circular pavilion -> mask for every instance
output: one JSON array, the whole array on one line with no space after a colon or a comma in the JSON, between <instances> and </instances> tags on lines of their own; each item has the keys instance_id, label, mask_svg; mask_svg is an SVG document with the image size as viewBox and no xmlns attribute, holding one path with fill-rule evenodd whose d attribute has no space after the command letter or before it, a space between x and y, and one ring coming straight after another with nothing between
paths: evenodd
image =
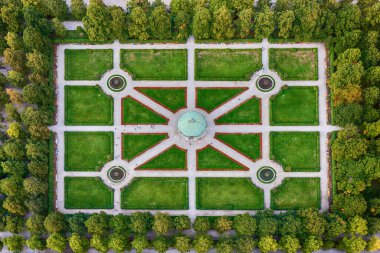
<instances>
[{"instance_id":1,"label":"circular pavilion","mask_svg":"<svg viewBox=\"0 0 380 253\"><path fill-rule=\"evenodd\" d=\"M179 118L177 124L178 132L183 136L190 139L196 139L202 137L207 127L207 123L205 118L201 113L194 111L190 111L183 113Z\"/></svg>"}]
</instances>

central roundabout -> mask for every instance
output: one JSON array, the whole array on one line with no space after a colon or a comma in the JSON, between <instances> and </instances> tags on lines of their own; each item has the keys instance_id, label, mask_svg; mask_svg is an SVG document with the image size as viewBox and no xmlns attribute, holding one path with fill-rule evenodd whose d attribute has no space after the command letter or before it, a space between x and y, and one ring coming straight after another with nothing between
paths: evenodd
<instances>
[{"instance_id":1,"label":"central roundabout","mask_svg":"<svg viewBox=\"0 0 380 253\"><path fill-rule=\"evenodd\" d=\"M118 166L114 166L109 169L107 175L109 179L113 182L120 182L124 180L126 176L126 172L123 167Z\"/></svg>"},{"instance_id":2,"label":"central roundabout","mask_svg":"<svg viewBox=\"0 0 380 253\"><path fill-rule=\"evenodd\" d=\"M275 82L273 78L271 76L267 75L263 75L259 77L256 83L257 88L261 91L266 92L271 91L275 86Z\"/></svg>"},{"instance_id":3,"label":"central roundabout","mask_svg":"<svg viewBox=\"0 0 380 253\"><path fill-rule=\"evenodd\" d=\"M269 183L273 182L276 178L276 172L272 167L266 166L264 167L262 167L258 170L257 175L258 179L263 183L269 184Z\"/></svg>"},{"instance_id":4,"label":"central roundabout","mask_svg":"<svg viewBox=\"0 0 380 253\"><path fill-rule=\"evenodd\" d=\"M117 92L121 91L126 87L127 83L124 77L120 75L112 75L107 81L107 85L110 90Z\"/></svg>"}]
</instances>

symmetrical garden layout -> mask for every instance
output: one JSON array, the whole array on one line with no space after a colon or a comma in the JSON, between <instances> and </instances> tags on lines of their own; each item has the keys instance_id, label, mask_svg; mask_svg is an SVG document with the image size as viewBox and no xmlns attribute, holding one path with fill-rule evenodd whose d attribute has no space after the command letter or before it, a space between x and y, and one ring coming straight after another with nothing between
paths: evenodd
<instances>
[{"instance_id":1,"label":"symmetrical garden layout","mask_svg":"<svg viewBox=\"0 0 380 253\"><path fill-rule=\"evenodd\" d=\"M56 125L50 128L56 133L56 208L63 213L89 212L126 213L144 210L156 211L164 210L170 214L205 215L232 215L269 208L277 211L310 207L315 207L325 211L328 207L328 133L338 128L328 125L326 79L326 52L323 44L315 43L291 44L270 44L266 39L261 43L227 44L197 44L190 38L186 44L129 44L83 45L66 44L57 46L56 55L57 111ZM197 128L197 124L203 124L201 129Z\"/></svg>"}]
</instances>

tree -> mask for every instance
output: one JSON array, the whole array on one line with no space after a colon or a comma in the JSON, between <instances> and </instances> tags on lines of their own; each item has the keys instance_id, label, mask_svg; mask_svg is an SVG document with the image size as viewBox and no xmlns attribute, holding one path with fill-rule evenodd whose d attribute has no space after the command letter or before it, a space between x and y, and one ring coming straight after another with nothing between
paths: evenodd
<instances>
[{"instance_id":1,"label":"tree","mask_svg":"<svg viewBox=\"0 0 380 253\"><path fill-rule=\"evenodd\" d=\"M82 20L85 17L86 13L86 6L83 0L71 0L71 12L74 17L78 20Z\"/></svg>"},{"instance_id":2,"label":"tree","mask_svg":"<svg viewBox=\"0 0 380 253\"><path fill-rule=\"evenodd\" d=\"M239 237L236 242L236 247L238 252L245 253L252 253L256 246L256 242L252 237L244 236L243 237Z\"/></svg>"},{"instance_id":3,"label":"tree","mask_svg":"<svg viewBox=\"0 0 380 253\"><path fill-rule=\"evenodd\" d=\"M113 37L119 40L125 40L127 37L126 18L126 15L122 9L120 8L115 8L111 10L111 25Z\"/></svg>"},{"instance_id":4,"label":"tree","mask_svg":"<svg viewBox=\"0 0 380 253\"><path fill-rule=\"evenodd\" d=\"M139 40L145 40L149 39L148 29L149 25L148 19L146 14L142 8L138 6L134 8L133 7L131 14L129 15L128 26L128 31L130 36Z\"/></svg>"},{"instance_id":5,"label":"tree","mask_svg":"<svg viewBox=\"0 0 380 253\"><path fill-rule=\"evenodd\" d=\"M309 209L300 210L296 213L301 217L302 225L302 233L313 236L321 236L324 234L327 222L326 221L322 215L318 212L318 210L311 208L307 208Z\"/></svg>"},{"instance_id":6,"label":"tree","mask_svg":"<svg viewBox=\"0 0 380 253\"><path fill-rule=\"evenodd\" d=\"M348 232L352 234L353 235L365 235L368 233L367 220L364 219L359 216L355 216L353 217L348 219L348 224L347 229L348 227Z\"/></svg>"},{"instance_id":7,"label":"tree","mask_svg":"<svg viewBox=\"0 0 380 253\"><path fill-rule=\"evenodd\" d=\"M300 243L298 239L298 238L290 236L291 235L286 235L282 237L279 242L280 246L280 248L286 252L287 253L296 253L301 247Z\"/></svg>"},{"instance_id":8,"label":"tree","mask_svg":"<svg viewBox=\"0 0 380 253\"><path fill-rule=\"evenodd\" d=\"M8 3L8 4L2 6L1 9L1 16L2 20L7 26L7 31L14 32L18 32L20 31L21 15L21 11L20 7L12 3Z\"/></svg>"},{"instance_id":9,"label":"tree","mask_svg":"<svg viewBox=\"0 0 380 253\"><path fill-rule=\"evenodd\" d=\"M195 222L194 220L193 226L194 230L198 233L204 233L211 229L211 225L209 219L206 217L196 217Z\"/></svg>"},{"instance_id":10,"label":"tree","mask_svg":"<svg viewBox=\"0 0 380 253\"><path fill-rule=\"evenodd\" d=\"M139 212L131 214L130 219L131 219L130 224L130 228L133 233L138 234L146 234L150 228L149 226L150 220L151 218L149 213L140 213Z\"/></svg>"},{"instance_id":11,"label":"tree","mask_svg":"<svg viewBox=\"0 0 380 253\"><path fill-rule=\"evenodd\" d=\"M8 122L15 121L20 122L21 120L20 115L15 107L12 103L8 103L6 104L5 105L5 111L7 115L6 121L7 120Z\"/></svg>"},{"instance_id":12,"label":"tree","mask_svg":"<svg viewBox=\"0 0 380 253\"><path fill-rule=\"evenodd\" d=\"M174 222L173 222L175 230L181 231L186 230L191 228L191 222L189 217L185 215L180 215L175 217L174 218Z\"/></svg>"},{"instance_id":13,"label":"tree","mask_svg":"<svg viewBox=\"0 0 380 253\"><path fill-rule=\"evenodd\" d=\"M48 184L45 182L35 177L32 177L24 179L23 184L25 191L30 194L34 196L46 194L48 189Z\"/></svg>"},{"instance_id":14,"label":"tree","mask_svg":"<svg viewBox=\"0 0 380 253\"><path fill-rule=\"evenodd\" d=\"M23 89L23 97L25 101L29 104L46 105L51 104L52 99L51 99L53 96L53 92L52 87L48 85L50 84L45 83L39 84L41 83L28 83Z\"/></svg>"},{"instance_id":15,"label":"tree","mask_svg":"<svg viewBox=\"0 0 380 253\"><path fill-rule=\"evenodd\" d=\"M47 161L48 159L47 155L48 153L48 145L46 141L36 141L29 139L28 140L26 146L26 153L28 158L30 159L34 159L38 160Z\"/></svg>"},{"instance_id":16,"label":"tree","mask_svg":"<svg viewBox=\"0 0 380 253\"><path fill-rule=\"evenodd\" d=\"M31 175L40 178L46 178L46 177L48 174L48 165L46 161L31 160L28 164L28 169Z\"/></svg>"},{"instance_id":17,"label":"tree","mask_svg":"<svg viewBox=\"0 0 380 253\"><path fill-rule=\"evenodd\" d=\"M1 162L1 166L4 172L11 175L12 176L20 177L24 177L26 174L26 163L25 161L15 160L7 160L3 162Z\"/></svg>"},{"instance_id":18,"label":"tree","mask_svg":"<svg viewBox=\"0 0 380 253\"><path fill-rule=\"evenodd\" d=\"M7 245L8 250L16 252L20 252L24 249L23 248L25 242L24 238L20 235L17 235L17 234L3 239L3 242L6 247Z\"/></svg>"},{"instance_id":19,"label":"tree","mask_svg":"<svg viewBox=\"0 0 380 253\"><path fill-rule=\"evenodd\" d=\"M0 188L1 192L9 196L12 196L23 195L22 180L19 176L11 176L13 177L8 177L1 180L0 183Z\"/></svg>"},{"instance_id":20,"label":"tree","mask_svg":"<svg viewBox=\"0 0 380 253\"><path fill-rule=\"evenodd\" d=\"M109 238L108 247L112 250L116 252L120 252L121 253L128 249L129 246L128 241L128 237L125 235L127 234L112 233Z\"/></svg>"},{"instance_id":21,"label":"tree","mask_svg":"<svg viewBox=\"0 0 380 253\"><path fill-rule=\"evenodd\" d=\"M349 238L348 237L344 237L342 241L342 248L348 253L357 253L362 252L365 250L367 242L361 237L359 236L354 236Z\"/></svg>"},{"instance_id":22,"label":"tree","mask_svg":"<svg viewBox=\"0 0 380 253\"><path fill-rule=\"evenodd\" d=\"M323 245L323 242L321 238L319 237L314 236L310 236L304 241L302 249L304 253L311 253L315 251L317 251L321 249Z\"/></svg>"},{"instance_id":23,"label":"tree","mask_svg":"<svg viewBox=\"0 0 380 253\"><path fill-rule=\"evenodd\" d=\"M25 200L25 204L31 213L32 212L38 214L46 214L48 210L47 209L48 202L47 197L48 196L40 195L39 196L31 198L27 198L29 199Z\"/></svg>"},{"instance_id":24,"label":"tree","mask_svg":"<svg viewBox=\"0 0 380 253\"><path fill-rule=\"evenodd\" d=\"M234 35L233 19L230 10L224 5L218 9L213 13L212 30L213 37L218 40L229 39L233 37Z\"/></svg>"},{"instance_id":25,"label":"tree","mask_svg":"<svg viewBox=\"0 0 380 253\"><path fill-rule=\"evenodd\" d=\"M83 19L84 28L88 36L91 41L103 42L109 40L111 37L112 30L111 27L111 16L109 11L105 5L101 0L91 0L89 5L87 9L86 15Z\"/></svg>"},{"instance_id":26,"label":"tree","mask_svg":"<svg viewBox=\"0 0 380 253\"><path fill-rule=\"evenodd\" d=\"M167 239L164 237L156 237L153 242L153 247L156 251L160 253L164 253L168 251L169 247L169 243Z\"/></svg>"},{"instance_id":27,"label":"tree","mask_svg":"<svg viewBox=\"0 0 380 253\"><path fill-rule=\"evenodd\" d=\"M3 145L3 150L8 158L14 159L18 159L22 160L25 156L25 149L24 144L21 140L17 139L8 139Z\"/></svg>"},{"instance_id":28,"label":"tree","mask_svg":"<svg viewBox=\"0 0 380 253\"><path fill-rule=\"evenodd\" d=\"M46 243L44 239L37 235L32 235L27 241L26 239L26 244L31 250L35 250L42 251L46 249Z\"/></svg>"},{"instance_id":29,"label":"tree","mask_svg":"<svg viewBox=\"0 0 380 253\"><path fill-rule=\"evenodd\" d=\"M24 227L24 222L23 217L11 215L7 215L5 218L6 225L5 226L4 230L13 233L19 233L23 231Z\"/></svg>"},{"instance_id":30,"label":"tree","mask_svg":"<svg viewBox=\"0 0 380 253\"><path fill-rule=\"evenodd\" d=\"M181 253L189 252L191 249L191 247L190 238L189 238L185 236L176 236L174 240L174 248L178 250Z\"/></svg>"},{"instance_id":31,"label":"tree","mask_svg":"<svg viewBox=\"0 0 380 253\"><path fill-rule=\"evenodd\" d=\"M18 196L8 196L4 201L2 206L5 209L10 213L12 214L24 216L27 212L27 209L24 203L24 199Z\"/></svg>"},{"instance_id":32,"label":"tree","mask_svg":"<svg viewBox=\"0 0 380 253\"><path fill-rule=\"evenodd\" d=\"M54 18L53 20L52 18L52 24L55 35L59 37L63 37L67 34L67 30L63 24L58 18Z\"/></svg>"},{"instance_id":33,"label":"tree","mask_svg":"<svg viewBox=\"0 0 380 253\"><path fill-rule=\"evenodd\" d=\"M44 126L30 126L28 129L28 131L32 138L36 140L45 140L49 139L50 135L50 132L48 127Z\"/></svg>"},{"instance_id":34,"label":"tree","mask_svg":"<svg viewBox=\"0 0 380 253\"><path fill-rule=\"evenodd\" d=\"M190 34L190 15L184 11L180 11L175 15L174 20L174 39L180 40L184 40L188 38Z\"/></svg>"},{"instance_id":35,"label":"tree","mask_svg":"<svg viewBox=\"0 0 380 253\"><path fill-rule=\"evenodd\" d=\"M255 232L257 227L257 224L256 220L247 213L238 215L234 218L233 225L234 230L240 235L248 236L252 236Z\"/></svg>"},{"instance_id":36,"label":"tree","mask_svg":"<svg viewBox=\"0 0 380 253\"><path fill-rule=\"evenodd\" d=\"M12 70L19 72L23 72L25 68L25 54L23 51L19 50L13 50L9 48L8 47L5 51L4 49L4 63L8 65L12 68Z\"/></svg>"},{"instance_id":37,"label":"tree","mask_svg":"<svg viewBox=\"0 0 380 253\"><path fill-rule=\"evenodd\" d=\"M354 160L359 158L365 154L367 153L367 151L369 144L368 140L356 136L345 138L339 137L343 134L339 132L337 139L333 141L331 149L332 149L332 155L336 161L349 160Z\"/></svg>"},{"instance_id":38,"label":"tree","mask_svg":"<svg viewBox=\"0 0 380 253\"><path fill-rule=\"evenodd\" d=\"M281 218L281 220L279 223L279 232L282 236L289 235L293 237L294 237L300 232L302 225L302 223L300 219L291 214L289 214Z\"/></svg>"},{"instance_id":39,"label":"tree","mask_svg":"<svg viewBox=\"0 0 380 253\"><path fill-rule=\"evenodd\" d=\"M158 235L164 235L168 233L171 228L172 230L173 225L172 222L171 217L166 214L160 213L158 213L154 215L153 225L152 228L154 232Z\"/></svg>"},{"instance_id":40,"label":"tree","mask_svg":"<svg viewBox=\"0 0 380 253\"><path fill-rule=\"evenodd\" d=\"M6 36L5 35L5 39L9 47L14 51L19 50L23 50L23 42L22 40L17 33L13 32L8 32Z\"/></svg>"},{"instance_id":41,"label":"tree","mask_svg":"<svg viewBox=\"0 0 380 253\"><path fill-rule=\"evenodd\" d=\"M380 214L380 198L375 198L371 199L369 204L370 208L369 209L370 213L374 216L376 216Z\"/></svg>"},{"instance_id":42,"label":"tree","mask_svg":"<svg viewBox=\"0 0 380 253\"><path fill-rule=\"evenodd\" d=\"M48 7L49 13L50 15L61 20L65 20L66 17L68 12L68 8L65 1L63 0L49 0L46 4L47 9Z\"/></svg>"},{"instance_id":43,"label":"tree","mask_svg":"<svg viewBox=\"0 0 380 253\"><path fill-rule=\"evenodd\" d=\"M374 252L380 250L380 238L376 236L371 236L371 237L368 242L367 245L367 250L370 252Z\"/></svg>"},{"instance_id":44,"label":"tree","mask_svg":"<svg viewBox=\"0 0 380 253\"><path fill-rule=\"evenodd\" d=\"M325 238L329 240L335 240L337 237L346 232L346 223L347 223L344 219L339 216L335 214L329 214L327 218L328 218L328 222L326 227Z\"/></svg>"},{"instance_id":45,"label":"tree","mask_svg":"<svg viewBox=\"0 0 380 253\"><path fill-rule=\"evenodd\" d=\"M46 217L44 222L44 226L47 232L51 233L49 234L58 233L66 230L66 223L63 214L58 212L52 212Z\"/></svg>"},{"instance_id":46,"label":"tree","mask_svg":"<svg viewBox=\"0 0 380 253\"><path fill-rule=\"evenodd\" d=\"M108 237L104 236L105 235L94 234L91 239L90 242L91 247L92 247L98 251L104 253L106 253L108 250Z\"/></svg>"},{"instance_id":47,"label":"tree","mask_svg":"<svg viewBox=\"0 0 380 253\"><path fill-rule=\"evenodd\" d=\"M149 244L149 243L146 237L140 235L135 237L131 244L132 244L132 248L136 249L136 251L137 253L141 253L144 249L148 248Z\"/></svg>"},{"instance_id":48,"label":"tree","mask_svg":"<svg viewBox=\"0 0 380 253\"><path fill-rule=\"evenodd\" d=\"M24 102L22 96L22 94L18 91L15 89L7 88L6 91L7 95L8 95L11 102L15 105L22 105Z\"/></svg>"},{"instance_id":49,"label":"tree","mask_svg":"<svg viewBox=\"0 0 380 253\"><path fill-rule=\"evenodd\" d=\"M260 237L268 236L270 235L274 235L277 230L278 224L277 220L273 217L264 217L260 219L259 218L257 232Z\"/></svg>"},{"instance_id":50,"label":"tree","mask_svg":"<svg viewBox=\"0 0 380 253\"><path fill-rule=\"evenodd\" d=\"M215 231L216 229L219 233L223 233L232 229L233 223L232 219L231 221L227 216L219 216L215 221L214 225Z\"/></svg>"},{"instance_id":51,"label":"tree","mask_svg":"<svg viewBox=\"0 0 380 253\"><path fill-rule=\"evenodd\" d=\"M333 210L340 212L344 215L348 217L361 216L363 215L367 208L367 203L363 196L359 194L360 195L353 195L341 193L341 194L336 195L334 199L333 208Z\"/></svg>"},{"instance_id":52,"label":"tree","mask_svg":"<svg viewBox=\"0 0 380 253\"><path fill-rule=\"evenodd\" d=\"M205 234L201 234L196 237L194 241L194 249L199 253L206 253L212 248L213 244L213 240L211 236Z\"/></svg>"},{"instance_id":53,"label":"tree","mask_svg":"<svg viewBox=\"0 0 380 253\"><path fill-rule=\"evenodd\" d=\"M258 12L255 18L254 29L255 37L256 39L260 39L269 38L273 32L275 28L274 16L274 12L267 6L265 6L262 11Z\"/></svg>"},{"instance_id":54,"label":"tree","mask_svg":"<svg viewBox=\"0 0 380 253\"><path fill-rule=\"evenodd\" d=\"M89 247L89 242L87 238L83 237L76 233L73 233L69 238L68 242L70 247L74 253L84 253L88 251Z\"/></svg>"},{"instance_id":55,"label":"tree","mask_svg":"<svg viewBox=\"0 0 380 253\"><path fill-rule=\"evenodd\" d=\"M171 32L171 22L169 13L167 13L165 6L156 6L150 15L149 20L150 30L153 38L162 40L164 39L168 39L172 37Z\"/></svg>"},{"instance_id":56,"label":"tree","mask_svg":"<svg viewBox=\"0 0 380 253\"><path fill-rule=\"evenodd\" d=\"M108 215L104 212L99 212L101 213L95 213L90 216L85 222L85 225L89 233L93 235L96 234L101 235L105 235L109 230L109 219Z\"/></svg>"},{"instance_id":57,"label":"tree","mask_svg":"<svg viewBox=\"0 0 380 253\"><path fill-rule=\"evenodd\" d=\"M195 38L199 40L204 39L208 39L210 36L210 31L211 15L208 9L206 8L197 8L195 12L193 20L192 28L192 32Z\"/></svg>"},{"instance_id":58,"label":"tree","mask_svg":"<svg viewBox=\"0 0 380 253\"><path fill-rule=\"evenodd\" d=\"M280 13L277 19L278 27L279 31L278 32L278 36L281 38L285 38L285 39L289 38L293 25L295 18L294 12L291 10L287 10Z\"/></svg>"},{"instance_id":59,"label":"tree","mask_svg":"<svg viewBox=\"0 0 380 253\"><path fill-rule=\"evenodd\" d=\"M19 72L14 70L12 70L8 72L7 81L13 86L20 87L24 87L26 83L26 79L24 74L23 72Z\"/></svg>"},{"instance_id":60,"label":"tree","mask_svg":"<svg viewBox=\"0 0 380 253\"><path fill-rule=\"evenodd\" d=\"M24 135L24 133L21 126L18 122L12 122L11 124L10 122L8 129L7 128L7 133L10 138L19 139L23 137Z\"/></svg>"},{"instance_id":61,"label":"tree","mask_svg":"<svg viewBox=\"0 0 380 253\"><path fill-rule=\"evenodd\" d=\"M46 239L47 247L60 253L61 253L65 250L67 246L67 242L66 240L61 234L57 233L53 233Z\"/></svg>"},{"instance_id":62,"label":"tree","mask_svg":"<svg viewBox=\"0 0 380 253\"><path fill-rule=\"evenodd\" d=\"M365 131L364 129L364 134L371 138L375 138L379 136L380 134L380 120L377 121L373 123L364 123Z\"/></svg>"},{"instance_id":63,"label":"tree","mask_svg":"<svg viewBox=\"0 0 380 253\"><path fill-rule=\"evenodd\" d=\"M42 52L47 52L49 48L49 39L34 27L29 26L24 29L23 36L23 40L24 44L28 50L33 51L31 50L36 50Z\"/></svg>"},{"instance_id":64,"label":"tree","mask_svg":"<svg viewBox=\"0 0 380 253\"><path fill-rule=\"evenodd\" d=\"M217 253L230 253L234 252L234 245L232 239L228 238L220 238L217 243L216 248Z\"/></svg>"},{"instance_id":65,"label":"tree","mask_svg":"<svg viewBox=\"0 0 380 253\"><path fill-rule=\"evenodd\" d=\"M263 236L265 237L261 237L258 243L258 248L259 248L261 252L266 253L273 251L273 252L277 251L278 247L277 241L271 236Z\"/></svg>"},{"instance_id":66,"label":"tree","mask_svg":"<svg viewBox=\"0 0 380 253\"><path fill-rule=\"evenodd\" d=\"M110 220L110 228L116 233L125 233L128 231L130 222L129 217L121 214L117 214L119 215L112 216Z\"/></svg>"},{"instance_id":67,"label":"tree","mask_svg":"<svg viewBox=\"0 0 380 253\"><path fill-rule=\"evenodd\" d=\"M34 235L41 235L45 232L44 223L44 216L36 214L34 214L28 218L26 222L26 226L29 232Z\"/></svg>"}]
</instances>

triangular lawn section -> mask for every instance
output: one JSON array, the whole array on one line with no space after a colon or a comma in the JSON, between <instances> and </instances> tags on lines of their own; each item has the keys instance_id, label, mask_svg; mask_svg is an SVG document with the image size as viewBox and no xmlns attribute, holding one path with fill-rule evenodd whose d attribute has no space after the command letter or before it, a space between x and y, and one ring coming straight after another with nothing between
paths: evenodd
<instances>
[{"instance_id":1,"label":"triangular lawn section","mask_svg":"<svg viewBox=\"0 0 380 253\"><path fill-rule=\"evenodd\" d=\"M128 97L123 99L123 124L163 124L167 123L167 119L164 118L160 115L144 105L136 100L130 97Z\"/></svg>"},{"instance_id":2,"label":"triangular lawn section","mask_svg":"<svg viewBox=\"0 0 380 253\"><path fill-rule=\"evenodd\" d=\"M147 162L138 167L137 169L148 170L186 170L186 151L180 149L176 146L174 145Z\"/></svg>"},{"instance_id":3,"label":"triangular lawn section","mask_svg":"<svg viewBox=\"0 0 380 253\"><path fill-rule=\"evenodd\" d=\"M247 88L198 88L197 91L197 107L201 108L207 111L208 112L210 112L220 106L224 103L228 101L237 96L243 92L247 90Z\"/></svg>"},{"instance_id":4,"label":"triangular lawn section","mask_svg":"<svg viewBox=\"0 0 380 253\"><path fill-rule=\"evenodd\" d=\"M123 150L122 154L124 159L128 161L132 160L134 158L140 154L141 154L147 150L155 146L168 137L167 136L166 134L123 134L122 139L122 144Z\"/></svg>"},{"instance_id":5,"label":"triangular lawn section","mask_svg":"<svg viewBox=\"0 0 380 253\"><path fill-rule=\"evenodd\" d=\"M158 88L160 89L154 88L136 88L136 90L142 93L163 106L174 112L178 111L178 110L186 107L186 88Z\"/></svg>"},{"instance_id":6,"label":"triangular lawn section","mask_svg":"<svg viewBox=\"0 0 380 253\"><path fill-rule=\"evenodd\" d=\"M216 134L215 138L218 139L226 144L254 161L259 159L261 156L261 135L259 134Z\"/></svg>"},{"instance_id":7,"label":"triangular lawn section","mask_svg":"<svg viewBox=\"0 0 380 253\"><path fill-rule=\"evenodd\" d=\"M247 168L242 165L241 165L236 162L231 158L210 146L198 151L197 154L197 160L198 170L246 170Z\"/></svg>"},{"instance_id":8,"label":"triangular lawn section","mask_svg":"<svg viewBox=\"0 0 380 253\"><path fill-rule=\"evenodd\" d=\"M261 107L260 109L261 105L260 99L253 97L220 117L214 121L218 124L259 124L261 121L261 112L260 114Z\"/></svg>"}]
</instances>

